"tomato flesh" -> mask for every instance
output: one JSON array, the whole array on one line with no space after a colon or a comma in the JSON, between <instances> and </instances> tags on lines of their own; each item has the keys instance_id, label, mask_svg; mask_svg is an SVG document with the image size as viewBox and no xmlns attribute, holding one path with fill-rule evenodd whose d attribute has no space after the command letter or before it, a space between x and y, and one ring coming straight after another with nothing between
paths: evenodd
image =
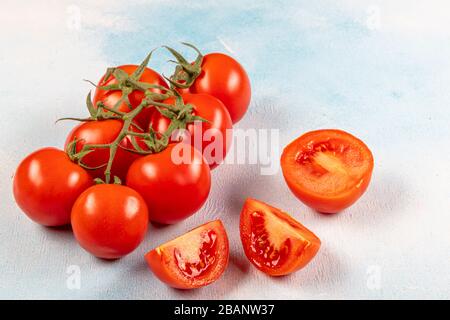
<instances>
[{"instance_id":1,"label":"tomato flesh","mask_svg":"<svg viewBox=\"0 0 450 320\"><path fill-rule=\"evenodd\" d=\"M280 276L289 274L302 268L311 261L318 251L321 243L319 238L306 228L287 214L276 208L270 206L262 202L252 199L247 199L241 213L240 224L240 233L244 251L250 262L260 270L272 276Z\"/></svg>"},{"instance_id":2,"label":"tomato flesh","mask_svg":"<svg viewBox=\"0 0 450 320\"><path fill-rule=\"evenodd\" d=\"M371 152L363 142L350 134L339 130L317 130L305 134L295 140L284 149L281 159L281 164L284 177L289 187L296 196L307 205L318 211L326 213L333 213L343 210L355 202L364 192L368 186L373 168L373 158Z\"/></svg>"},{"instance_id":3,"label":"tomato flesh","mask_svg":"<svg viewBox=\"0 0 450 320\"><path fill-rule=\"evenodd\" d=\"M205 224L194 229L185 234L166 243L152 250L145 255L145 259L156 277L170 286L179 289L189 289L198 288L209 284L215 281L222 275L228 263L229 255L229 247L228 238L224 227L220 220L216 220Z\"/></svg>"},{"instance_id":4,"label":"tomato flesh","mask_svg":"<svg viewBox=\"0 0 450 320\"><path fill-rule=\"evenodd\" d=\"M289 238L284 239L279 243L275 244L270 238L271 234L267 232L266 221L263 213L259 212L253 212L250 217L251 221L251 250L255 254L251 256L254 263L260 265L264 265L270 268L277 268L285 264L291 248L291 243Z\"/></svg>"},{"instance_id":5,"label":"tomato flesh","mask_svg":"<svg viewBox=\"0 0 450 320\"><path fill-rule=\"evenodd\" d=\"M198 259L191 259L185 255L183 253L179 248L174 248L174 257L177 265L180 270L185 276L190 278L197 277L207 272L211 267L216 259L214 254L216 249L216 243L217 235L212 229L201 234L201 245L199 250Z\"/></svg>"}]
</instances>

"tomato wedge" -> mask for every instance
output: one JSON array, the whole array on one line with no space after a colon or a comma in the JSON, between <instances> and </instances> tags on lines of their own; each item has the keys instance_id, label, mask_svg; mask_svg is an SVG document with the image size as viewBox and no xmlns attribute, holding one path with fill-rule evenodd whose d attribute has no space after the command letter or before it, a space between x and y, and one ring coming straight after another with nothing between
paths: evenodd
<instances>
[{"instance_id":1,"label":"tomato wedge","mask_svg":"<svg viewBox=\"0 0 450 320\"><path fill-rule=\"evenodd\" d=\"M327 129L308 132L295 140L284 149L281 158L281 165L284 177L289 187L296 197L310 207L320 212L327 213L336 213L348 207L358 200L368 187L370 181L374 163L372 154L368 147L360 140L352 135L343 131Z\"/></svg>"},{"instance_id":2,"label":"tomato wedge","mask_svg":"<svg viewBox=\"0 0 450 320\"><path fill-rule=\"evenodd\" d=\"M225 228L220 220L216 220L211 222L204 224L190 231L185 234L157 247L146 254L145 258L150 268L159 279L172 287L180 289L191 289L205 286L217 280L222 274L227 267L229 256L229 246L228 239Z\"/></svg>"},{"instance_id":3,"label":"tomato wedge","mask_svg":"<svg viewBox=\"0 0 450 320\"><path fill-rule=\"evenodd\" d=\"M321 242L318 237L305 227L286 213L276 208L257 200L251 199L247 199L242 210L240 218L240 235L245 254L251 263L260 270L272 276L280 276L289 274L302 268L310 262L319 250Z\"/></svg>"}]
</instances>

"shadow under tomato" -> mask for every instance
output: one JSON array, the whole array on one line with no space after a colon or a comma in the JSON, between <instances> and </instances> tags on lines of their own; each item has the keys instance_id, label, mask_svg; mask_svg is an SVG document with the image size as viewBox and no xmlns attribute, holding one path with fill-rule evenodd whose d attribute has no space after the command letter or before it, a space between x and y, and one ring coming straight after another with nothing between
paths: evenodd
<instances>
[{"instance_id":1,"label":"shadow under tomato","mask_svg":"<svg viewBox=\"0 0 450 320\"><path fill-rule=\"evenodd\" d=\"M241 253L230 253L229 262L229 264L234 265L240 272L244 273L248 273L248 272L250 268L250 263L243 252L239 252Z\"/></svg>"},{"instance_id":2,"label":"shadow under tomato","mask_svg":"<svg viewBox=\"0 0 450 320\"><path fill-rule=\"evenodd\" d=\"M337 213L323 213L317 212L326 220L340 219L344 216L348 216L349 220L345 223L359 223L365 225L370 222L371 226L375 223L386 223L386 219L397 219L396 215L390 213L402 212L407 213L407 210L397 210L406 203L409 192L407 185L400 176L394 173L377 173L376 177L373 177L371 182L365 193L351 206Z\"/></svg>"},{"instance_id":3,"label":"shadow under tomato","mask_svg":"<svg viewBox=\"0 0 450 320\"><path fill-rule=\"evenodd\" d=\"M44 229L49 230L53 232L72 232L72 226L69 224L61 226L43 226Z\"/></svg>"},{"instance_id":4,"label":"shadow under tomato","mask_svg":"<svg viewBox=\"0 0 450 320\"><path fill-rule=\"evenodd\" d=\"M122 259L126 258L126 255L125 257L110 259L103 258L97 257L94 258L100 263L103 264L114 264L121 260Z\"/></svg>"},{"instance_id":5,"label":"shadow under tomato","mask_svg":"<svg viewBox=\"0 0 450 320\"><path fill-rule=\"evenodd\" d=\"M277 282L289 284L289 286L293 286L295 284L302 288L308 288L306 287L316 288L325 284L328 285L332 285L344 278L346 272L338 254L328 248L324 247L318 252L316 257L305 267L291 274L278 277L270 277L273 282Z\"/></svg>"},{"instance_id":6,"label":"shadow under tomato","mask_svg":"<svg viewBox=\"0 0 450 320\"><path fill-rule=\"evenodd\" d=\"M43 232L48 239L61 242L70 241L74 240L73 232L72 229L71 225L65 225L63 226L52 227L50 226L38 226L39 229Z\"/></svg>"},{"instance_id":7,"label":"shadow under tomato","mask_svg":"<svg viewBox=\"0 0 450 320\"><path fill-rule=\"evenodd\" d=\"M183 290L171 288L172 293L179 298L186 299L220 299L224 297L231 297L233 296L232 292L239 290L240 285L243 281L248 272L250 265L243 260L247 259L243 256L240 258L238 254L230 253L230 258L228 266L220 278L209 285L201 288L188 290Z\"/></svg>"},{"instance_id":8,"label":"shadow under tomato","mask_svg":"<svg viewBox=\"0 0 450 320\"><path fill-rule=\"evenodd\" d=\"M155 228L156 229L162 229L166 228L170 226L170 224L163 224L158 222L150 221L151 226Z\"/></svg>"}]
</instances>

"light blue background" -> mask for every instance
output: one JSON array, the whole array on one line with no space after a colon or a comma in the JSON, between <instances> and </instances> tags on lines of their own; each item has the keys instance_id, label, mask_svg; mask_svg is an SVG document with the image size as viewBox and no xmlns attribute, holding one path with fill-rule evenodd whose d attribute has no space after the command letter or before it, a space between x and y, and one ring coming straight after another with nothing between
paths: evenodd
<instances>
[{"instance_id":1,"label":"light blue background","mask_svg":"<svg viewBox=\"0 0 450 320\"><path fill-rule=\"evenodd\" d=\"M141 299L324 298L450 298L450 195L449 191L450 169L450 4L446 1L324 1L136 1L131 4L124 1L1 1L0 8L0 108L1 112L0 147L0 298L134 298ZM280 172L272 176L261 176L258 165L224 165L214 171L211 197L200 212L182 223L162 229L151 228L145 242L130 256L115 262L105 262L92 257L78 247L70 231L46 229L31 223L14 204L11 189L12 176L19 161L28 153L43 146L61 146L72 123L53 124L60 117L85 115L83 101L89 86L80 79L98 79L107 66L139 62L154 47L167 43L180 49L179 41L190 41L206 52L217 51L231 54L244 65L252 81L253 93L249 113L236 127L280 129L281 147L308 130L323 128L342 128L363 139L373 151L376 165L370 189L357 204L339 215L323 216L302 205L287 189ZM255 270L243 256L238 235L238 215L244 200L249 195L289 211L322 239L323 245L317 257L303 270L288 277L273 279ZM143 257L145 252L199 224L218 217L225 222L231 241L231 262L223 278L209 287L189 292L172 290L159 282L146 267ZM67 268L72 265L80 266L81 289L67 289ZM158 51L150 65L169 74L171 69L164 51Z\"/></svg>"}]
</instances>

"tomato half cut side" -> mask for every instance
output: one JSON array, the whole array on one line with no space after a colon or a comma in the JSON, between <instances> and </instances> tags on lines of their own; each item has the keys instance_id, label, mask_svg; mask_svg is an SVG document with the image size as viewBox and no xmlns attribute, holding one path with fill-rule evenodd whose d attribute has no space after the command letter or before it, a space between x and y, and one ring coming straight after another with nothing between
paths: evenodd
<instances>
[{"instance_id":1,"label":"tomato half cut side","mask_svg":"<svg viewBox=\"0 0 450 320\"><path fill-rule=\"evenodd\" d=\"M242 210L240 218L240 235L245 254L251 263L257 268L267 274L274 276L281 276L289 274L302 268L308 264L314 257L320 248L321 242L317 236L289 215L276 208L257 200L251 199L247 199Z\"/></svg>"},{"instance_id":2,"label":"tomato half cut side","mask_svg":"<svg viewBox=\"0 0 450 320\"><path fill-rule=\"evenodd\" d=\"M362 141L350 134L340 130L326 129L309 132L301 136L289 144L283 151L281 158L281 166L286 183L297 198L310 207L320 212L327 213L336 213L348 207L358 200L368 187L372 174L374 163L371 151Z\"/></svg>"},{"instance_id":3,"label":"tomato half cut side","mask_svg":"<svg viewBox=\"0 0 450 320\"><path fill-rule=\"evenodd\" d=\"M217 280L222 274L228 265L229 253L229 246L228 239L225 228L220 220L216 220L200 226L152 250L144 256L150 268L159 279L172 287L179 289L192 289L205 286Z\"/></svg>"}]
</instances>

